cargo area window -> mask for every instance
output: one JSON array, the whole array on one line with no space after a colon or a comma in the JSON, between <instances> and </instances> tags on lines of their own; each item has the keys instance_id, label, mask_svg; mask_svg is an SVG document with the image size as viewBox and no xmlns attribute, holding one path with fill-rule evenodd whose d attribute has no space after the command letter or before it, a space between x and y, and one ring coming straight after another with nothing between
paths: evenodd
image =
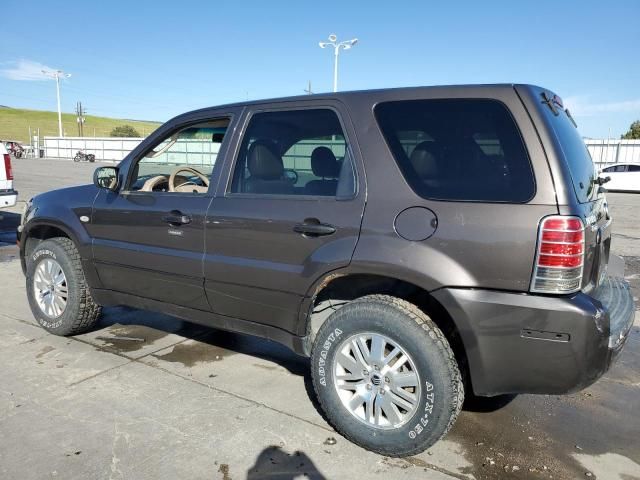
<instances>
[{"instance_id":1,"label":"cargo area window","mask_svg":"<svg viewBox=\"0 0 640 480\"><path fill-rule=\"evenodd\" d=\"M330 197L344 197L353 196L355 189L355 178L349 150L342 128L336 113L329 109L308 109L300 110L255 113L251 118L240 148L235 167L230 192L235 193L277 195L300 195Z\"/></svg>"},{"instance_id":2,"label":"cargo area window","mask_svg":"<svg viewBox=\"0 0 640 480\"><path fill-rule=\"evenodd\" d=\"M535 192L535 183L531 164L518 129L509 111L500 101L482 99L438 99L389 102L379 104L375 109L376 119L391 151L402 173L414 191L424 198L442 200L523 203L531 199Z\"/></svg>"}]
</instances>

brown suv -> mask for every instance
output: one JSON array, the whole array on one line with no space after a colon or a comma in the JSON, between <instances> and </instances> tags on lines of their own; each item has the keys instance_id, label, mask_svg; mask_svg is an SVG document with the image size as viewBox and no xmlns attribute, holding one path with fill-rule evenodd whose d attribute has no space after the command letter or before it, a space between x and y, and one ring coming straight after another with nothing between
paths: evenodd
<instances>
[{"instance_id":1,"label":"brown suv","mask_svg":"<svg viewBox=\"0 0 640 480\"><path fill-rule=\"evenodd\" d=\"M622 348L633 321L633 299L620 272L607 272L612 227L603 188L572 118L559 97L546 89L525 85L486 85L363 91L243 103L204 109L181 115L161 127L115 167L98 168L93 184L37 195L27 207L18 232L30 306L38 322L51 333L70 336L93 327L103 306L120 304L165 312L205 325L261 336L287 345L301 355L311 356L312 375L319 402L334 428L361 446L388 455L410 455L429 447L448 431L460 411L465 391L482 397L509 393L563 393L581 389L600 378Z\"/></svg>"}]
</instances>

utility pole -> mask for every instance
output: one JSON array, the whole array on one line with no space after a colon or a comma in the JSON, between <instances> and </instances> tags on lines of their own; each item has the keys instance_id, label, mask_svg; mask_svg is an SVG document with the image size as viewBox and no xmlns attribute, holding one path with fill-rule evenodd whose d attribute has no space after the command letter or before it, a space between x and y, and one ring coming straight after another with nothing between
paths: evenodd
<instances>
[{"instance_id":1,"label":"utility pole","mask_svg":"<svg viewBox=\"0 0 640 480\"><path fill-rule=\"evenodd\" d=\"M309 79L307 89L304 89L304 90L308 95L312 95L313 94L311 86L311 82Z\"/></svg>"},{"instance_id":2,"label":"utility pole","mask_svg":"<svg viewBox=\"0 0 640 480\"><path fill-rule=\"evenodd\" d=\"M77 102L76 111L78 127L78 132L80 137L84 137L83 130L83 126L85 122L84 112L85 113L86 113L83 109L82 104L81 102Z\"/></svg>"},{"instance_id":3,"label":"utility pole","mask_svg":"<svg viewBox=\"0 0 640 480\"><path fill-rule=\"evenodd\" d=\"M58 110L58 116L59 136L62 137L64 136L62 126L61 110L60 93L60 78L68 78L72 75L59 70L51 72L53 71L42 70L43 74L48 77L56 79L57 106Z\"/></svg>"}]
</instances>

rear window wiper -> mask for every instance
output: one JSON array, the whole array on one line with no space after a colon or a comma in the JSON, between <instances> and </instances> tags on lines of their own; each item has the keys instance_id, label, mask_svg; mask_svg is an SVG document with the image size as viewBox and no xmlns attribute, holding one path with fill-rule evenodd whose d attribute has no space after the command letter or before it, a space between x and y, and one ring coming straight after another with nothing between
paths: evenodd
<instances>
[{"instance_id":1,"label":"rear window wiper","mask_svg":"<svg viewBox=\"0 0 640 480\"><path fill-rule=\"evenodd\" d=\"M575 128L577 128L577 124L573 117L572 116L568 108L564 110L566 114L573 124Z\"/></svg>"}]
</instances>

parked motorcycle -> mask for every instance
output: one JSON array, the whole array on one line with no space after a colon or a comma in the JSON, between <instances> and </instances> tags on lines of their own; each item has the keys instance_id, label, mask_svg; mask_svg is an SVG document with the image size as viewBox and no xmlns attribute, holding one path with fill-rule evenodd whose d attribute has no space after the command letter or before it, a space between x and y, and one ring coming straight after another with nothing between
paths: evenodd
<instances>
[{"instance_id":1,"label":"parked motorcycle","mask_svg":"<svg viewBox=\"0 0 640 480\"><path fill-rule=\"evenodd\" d=\"M74 158L74 162L87 161L92 163L95 162L95 155L93 154L88 154L83 151L84 150L79 150L76 154Z\"/></svg>"},{"instance_id":2,"label":"parked motorcycle","mask_svg":"<svg viewBox=\"0 0 640 480\"><path fill-rule=\"evenodd\" d=\"M24 150L22 146L18 143L16 142L9 142L5 145L9 153L16 158L21 158L24 154Z\"/></svg>"}]
</instances>

